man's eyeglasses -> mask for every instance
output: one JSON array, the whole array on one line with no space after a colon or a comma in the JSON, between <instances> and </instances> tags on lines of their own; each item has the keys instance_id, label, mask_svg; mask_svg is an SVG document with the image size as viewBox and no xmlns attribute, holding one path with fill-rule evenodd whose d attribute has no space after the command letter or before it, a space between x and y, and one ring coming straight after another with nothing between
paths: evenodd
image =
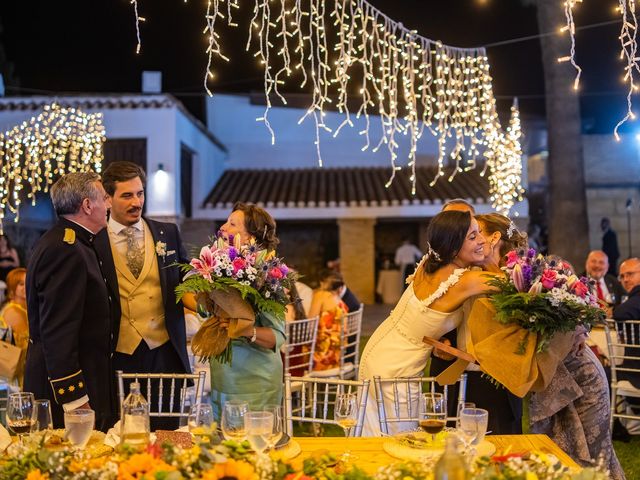
<instances>
[{"instance_id":1,"label":"man's eyeglasses","mask_svg":"<svg viewBox=\"0 0 640 480\"><path fill-rule=\"evenodd\" d=\"M618 277L621 281L622 280L627 277L630 277L638 273L640 273L640 270L636 271L634 271L622 273L619 274Z\"/></svg>"}]
</instances>

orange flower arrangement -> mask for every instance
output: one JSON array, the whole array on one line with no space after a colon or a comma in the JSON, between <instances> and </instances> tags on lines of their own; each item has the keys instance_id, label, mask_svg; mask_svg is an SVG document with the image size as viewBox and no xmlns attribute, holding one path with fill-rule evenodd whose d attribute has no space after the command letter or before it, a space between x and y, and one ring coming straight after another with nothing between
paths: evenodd
<instances>
[{"instance_id":1,"label":"orange flower arrangement","mask_svg":"<svg viewBox=\"0 0 640 480\"><path fill-rule=\"evenodd\" d=\"M152 478L156 473L172 471L177 469L158 458L154 458L150 453L140 453L133 455L128 459L120 463L118 470L118 480L139 480L145 478Z\"/></svg>"},{"instance_id":2,"label":"orange flower arrangement","mask_svg":"<svg viewBox=\"0 0 640 480\"><path fill-rule=\"evenodd\" d=\"M234 478L238 480L258 480L259 478L252 465L246 462L232 459L229 459L225 462L215 464L214 468L202 473L202 480L220 480L224 478Z\"/></svg>"},{"instance_id":3,"label":"orange flower arrangement","mask_svg":"<svg viewBox=\"0 0 640 480\"><path fill-rule=\"evenodd\" d=\"M26 478L26 480L49 480L49 476L48 473L44 473L44 474L38 469L29 472Z\"/></svg>"}]
</instances>

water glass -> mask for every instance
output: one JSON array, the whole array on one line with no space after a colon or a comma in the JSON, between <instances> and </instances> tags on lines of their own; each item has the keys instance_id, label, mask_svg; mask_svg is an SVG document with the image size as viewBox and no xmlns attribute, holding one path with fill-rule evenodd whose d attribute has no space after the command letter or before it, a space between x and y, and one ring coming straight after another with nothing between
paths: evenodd
<instances>
[{"instance_id":1,"label":"water glass","mask_svg":"<svg viewBox=\"0 0 640 480\"><path fill-rule=\"evenodd\" d=\"M199 403L192 406L188 418L188 427L190 432L193 436L202 440L207 440L206 437L211 436L213 420L213 411L211 405L204 403Z\"/></svg>"},{"instance_id":2,"label":"water glass","mask_svg":"<svg viewBox=\"0 0 640 480\"><path fill-rule=\"evenodd\" d=\"M34 431L41 431L52 430L53 428L51 409L50 400L46 399L39 399L34 401Z\"/></svg>"},{"instance_id":3,"label":"water glass","mask_svg":"<svg viewBox=\"0 0 640 480\"><path fill-rule=\"evenodd\" d=\"M25 434L31 433L34 423L34 394L27 392L10 393L7 400L7 414L6 412L7 425L19 438L21 442Z\"/></svg>"},{"instance_id":4,"label":"water glass","mask_svg":"<svg viewBox=\"0 0 640 480\"><path fill-rule=\"evenodd\" d=\"M431 434L433 442L435 445L436 435L444 429L446 422L447 410L443 393L430 392L428 393L423 393L422 398L419 422L420 428L426 432Z\"/></svg>"},{"instance_id":5,"label":"water glass","mask_svg":"<svg viewBox=\"0 0 640 480\"><path fill-rule=\"evenodd\" d=\"M266 404L263 409L265 411L273 414L273 423L272 434L269 440L269 448L274 448L283 436L283 428L284 430L283 419L282 406L275 404Z\"/></svg>"},{"instance_id":6,"label":"water glass","mask_svg":"<svg viewBox=\"0 0 640 480\"><path fill-rule=\"evenodd\" d=\"M468 409L475 408L476 404L472 402L459 402L457 407L456 424L456 429L460 431L460 419L461 413L463 409Z\"/></svg>"},{"instance_id":7,"label":"water glass","mask_svg":"<svg viewBox=\"0 0 640 480\"><path fill-rule=\"evenodd\" d=\"M240 443L246 439L245 416L249 410L248 403L243 401L232 401L234 400L225 402L222 413L221 422L221 427L223 435L227 440L232 440Z\"/></svg>"},{"instance_id":8,"label":"water glass","mask_svg":"<svg viewBox=\"0 0 640 480\"><path fill-rule=\"evenodd\" d=\"M64 413L65 437L77 448L81 449L85 448L90 438L94 428L95 422L95 412L90 409L77 409Z\"/></svg>"},{"instance_id":9,"label":"water glass","mask_svg":"<svg viewBox=\"0 0 640 480\"><path fill-rule=\"evenodd\" d=\"M473 437L473 439L469 442L473 445L477 445L482 442L486 433L488 424L488 411L484 409L474 408L466 408L461 411L460 420L460 429L464 436Z\"/></svg>"},{"instance_id":10,"label":"water glass","mask_svg":"<svg viewBox=\"0 0 640 480\"><path fill-rule=\"evenodd\" d=\"M253 450L258 454L262 454L269 445L270 438L272 438L274 417L272 413L264 411L252 411L246 413L244 417L247 438Z\"/></svg>"}]
</instances>

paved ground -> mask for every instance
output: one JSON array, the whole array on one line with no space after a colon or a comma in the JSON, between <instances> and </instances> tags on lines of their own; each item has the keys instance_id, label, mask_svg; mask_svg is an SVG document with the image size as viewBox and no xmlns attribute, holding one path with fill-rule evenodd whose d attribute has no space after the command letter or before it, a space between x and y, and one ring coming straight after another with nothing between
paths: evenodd
<instances>
[{"instance_id":1,"label":"paved ground","mask_svg":"<svg viewBox=\"0 0 640 480\"><path fill-rule=\"evenodd\" d=\"M385 320L394 306L389 304L372 304L364 306L362 328L361 335L367 337L371 336L371 335L380 323Z\"/></svg>"}]
</instances>

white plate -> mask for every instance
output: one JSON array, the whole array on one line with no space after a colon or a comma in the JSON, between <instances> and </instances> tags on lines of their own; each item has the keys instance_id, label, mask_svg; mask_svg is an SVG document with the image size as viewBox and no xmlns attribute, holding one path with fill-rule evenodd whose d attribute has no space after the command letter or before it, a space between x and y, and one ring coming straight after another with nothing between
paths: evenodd
<instances>
[{"instance_id":1,"label":"white plate","mask_svg":"<svg viewBox=\"0 0 640 480\"><path fill-rule=\"evenodd\" d=\"M431 446L427 445L426 448L417 448L402 444L396 439L389 439L383 443L383 448L385 452L394 457L403 460L421 460L433 458L437 458L442 455L445 443L437 440L435 445ZM478 457L483 456L490 456L494 454L496 450L495 445L484 439L480 444L476 446L476 454ZM420 434L420 432L412 432L413 435Z\"/></svg>"}]
</instances>

